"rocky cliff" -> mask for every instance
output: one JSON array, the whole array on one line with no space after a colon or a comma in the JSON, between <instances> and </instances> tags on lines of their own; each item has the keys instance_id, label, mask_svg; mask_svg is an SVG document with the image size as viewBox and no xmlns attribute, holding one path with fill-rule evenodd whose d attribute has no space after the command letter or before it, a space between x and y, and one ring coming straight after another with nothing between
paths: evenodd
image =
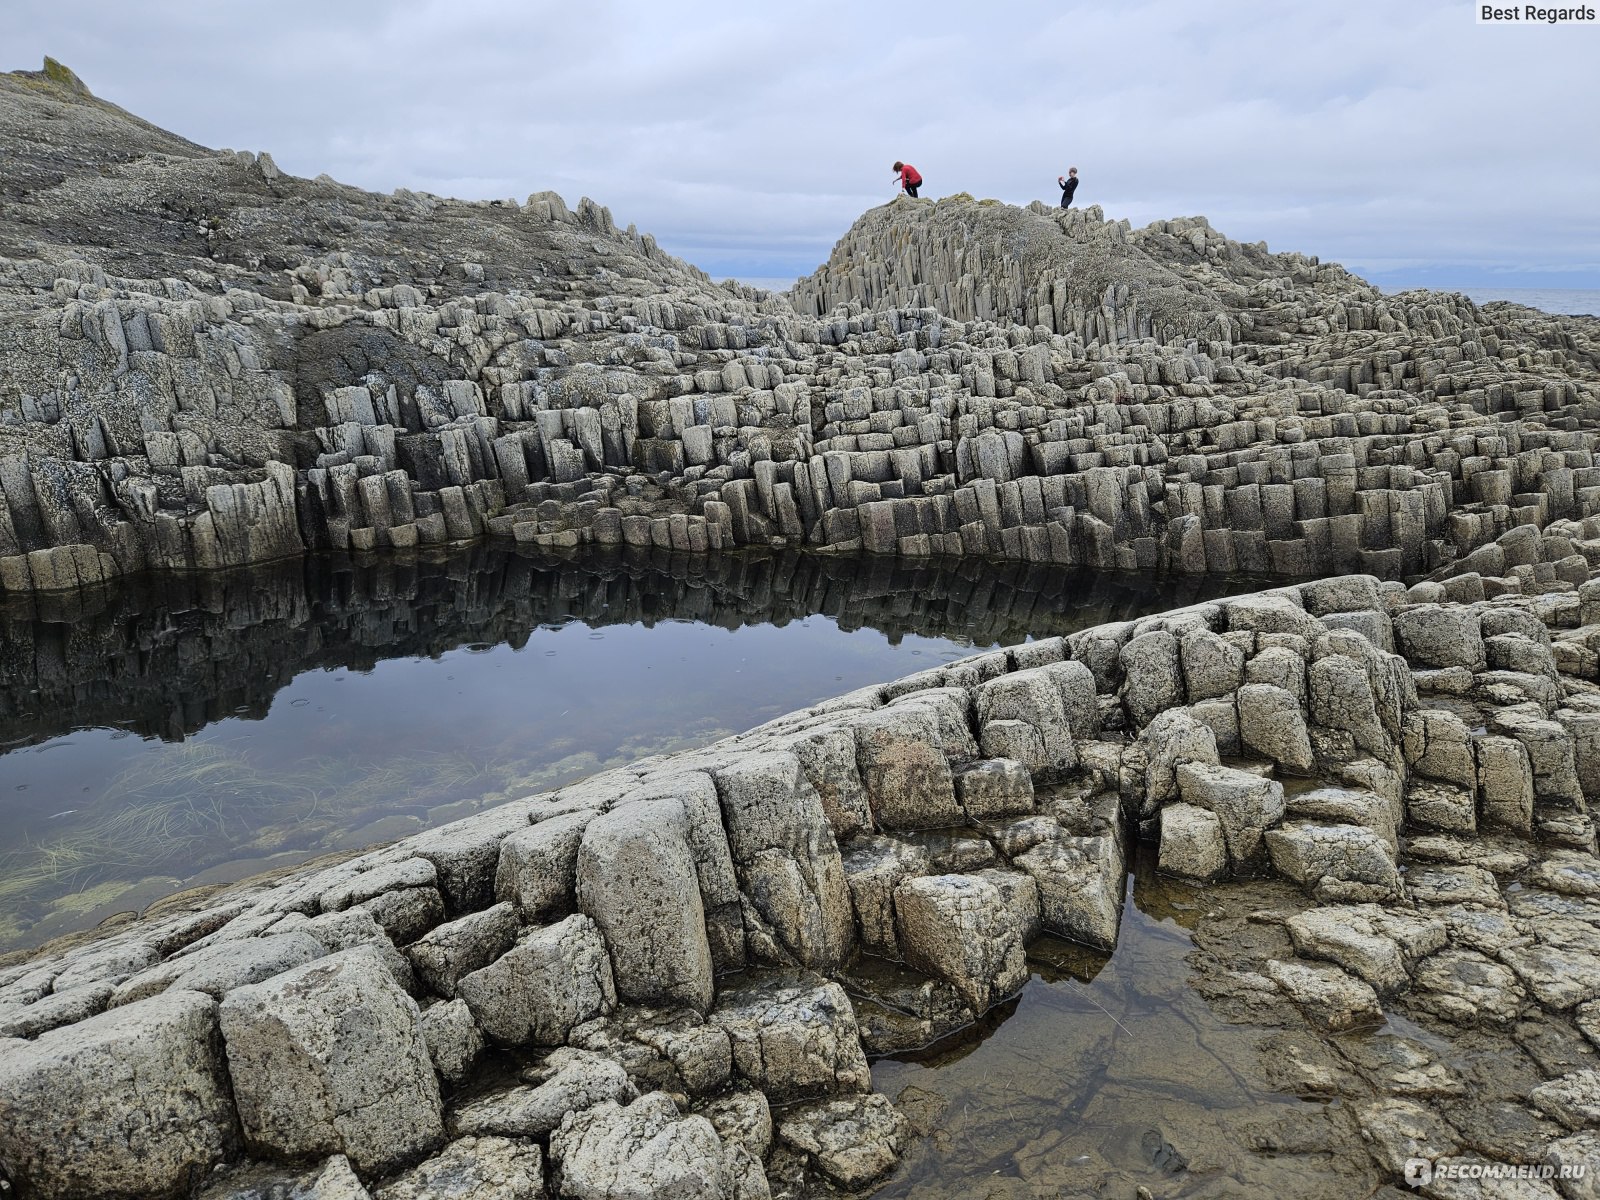
<instances>
[{"instance_id":1,"label":"rocky cliff","mask_svg":"<svg viewBox=\"0 0 1600 1200\"><path fill-rule=\"evenodd\" d=\"M1592 428L1600 378L1595 322L1426 292L1387 297L1336 266L1231 241L1195 217L1133 230L1092 208L1066 213L969 199L901 200L865 214L822 268L785 298L712 282L585 199L572 211L554 194L474 204L403 192L388 196L282 174L267 155L204 150L99 101L63 70L0 76L0 148L8 162L0 230L0 588L64 589L137 568L237 566L322 549L406 548L498 535L536 546L649 545L687 551L774 544L904 555L962 554L1107 567L1312 574L1361 569L1388 578L1444 568L1515 528L1600 510Z\"/></svg>"}]
</instances>

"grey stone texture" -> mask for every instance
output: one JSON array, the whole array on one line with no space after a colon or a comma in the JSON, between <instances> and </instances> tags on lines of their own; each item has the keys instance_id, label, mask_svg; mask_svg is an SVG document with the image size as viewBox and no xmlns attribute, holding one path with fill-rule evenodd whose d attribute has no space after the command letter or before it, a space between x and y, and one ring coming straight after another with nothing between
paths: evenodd
<instances>
[{"instance_id":1,"label":"grey stone texture","mask_svg":"<svg viewBox=\"0 0 1600 1200\"><path fill-rule=\"evenodd\" d=\"M239 1136L217 1024L217 1004L211 997L191 991L172 991L42 1034L33 1041L0 1041L0 1156L27 1195L53 1200L81 1197L181 1196L236 1150Z\"/></svg>"},{"instance_id":2,"label":"grey stone texture","mask_svg":"<svg viewBox=\"0 0 1600 1200\"><path fill-rule=\"evenodd\" d=\"M234 1094L247 1144L259 1152L288 1157L342 1152L361 1172L388 1170L436 1147L443 1139L440 1093L417 1005L397 985L377 954L365 947L330 955L263 982L234 990L221 1004L220 1022Z\"/></svg>"}]
</instances>

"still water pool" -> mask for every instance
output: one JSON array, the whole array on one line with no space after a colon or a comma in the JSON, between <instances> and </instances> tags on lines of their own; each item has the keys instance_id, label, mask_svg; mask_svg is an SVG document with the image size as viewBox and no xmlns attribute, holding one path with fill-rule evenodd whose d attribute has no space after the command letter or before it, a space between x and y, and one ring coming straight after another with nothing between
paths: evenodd
<instances>
[{"instance_id":1,"label":"still water pool","mask_svg":"<svg viewBox=\"0 0 1600 1200\"><path fill-rule=\"evenodd\" d=\"M600 557L550 563L482 546L438 561L361 563L314 560L238 575L130 580L91 595L0 601L0 951L26 946L146 905L159 896L397 837L648 754L705 743L826 697L974 652L1259 586L1261 581L1102 574L968 561L922 565L759 553L718 558Z\"/></svg>"}]
</instances>

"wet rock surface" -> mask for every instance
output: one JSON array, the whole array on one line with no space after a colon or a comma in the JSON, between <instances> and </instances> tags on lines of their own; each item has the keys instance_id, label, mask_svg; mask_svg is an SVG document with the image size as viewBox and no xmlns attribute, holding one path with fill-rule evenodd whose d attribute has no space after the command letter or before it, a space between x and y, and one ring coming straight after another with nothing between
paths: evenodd
<instances>
[{"instance_id":1,"label":"wet rock surface","mask_svg":"<svg viewBox=\"0 0 1600 1200\"><path fill-rule=\"evenodd\" d=\"M7 1170L43 1195L71 1194L40 1134L55 1119L46 1097L79 1067L69 1050L106 1022L186 1003L205 1027L138 1023L113 1053L228 1072L208 1138L163 1125L137 1182L121 1163L79 1156L107 1194L173 1195L211 1165L335 1155L372 1196L449 1177L563 1195L623 1195L642 1178L711 1195L970 1194L980 1178L1002 1195L1144 1186L1153 1196L1229 1186L1335 1197L1392 1186L1415 1153L1464 1162L1577 1163L1600 1108L1600 864L1588 807L1596 782L1587 718L1600 710L1600 682L1580 661L1516 686L1486 655L1478 669L1405 658L1407 612L1449 610L1453 641L1505 628L1533 647L1583 627L1560 587L1462 602L1363 576L1230 598L971 657L788 715L712 746L642 761L332 865L239 886L0 971ZM1164 708L1151 715L1118 647L1174 629L1176 643L1238 647L1239 671L1164 674ZM1305 729L1309 765L1228 739L1250 687L1281 691ZM1493 820L1497 779L1481 762L1526 762L1527 820ZM987 755L981 731L998 723L1034 758ZM421 893L433 898L403 925L384 906ZM1376 605L1357 623L1328 622L1340 604ZM98 1130L130 1116L87 1107Z\"/></svg>"}]
</instances>

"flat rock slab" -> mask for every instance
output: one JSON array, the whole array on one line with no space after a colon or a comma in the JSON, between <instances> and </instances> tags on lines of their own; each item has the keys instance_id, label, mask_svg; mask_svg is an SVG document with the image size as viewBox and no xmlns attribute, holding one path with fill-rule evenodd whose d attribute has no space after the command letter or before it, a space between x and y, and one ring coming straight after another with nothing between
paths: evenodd
<instances>
[{"instance_id":1,"label":"flat rock slab","mask_svg":"<svg viewBox=\"0 0 1600 1200\"><path fill-rule=\"evenodd\" d=\"M174 958L135 975L119 986L110 1001L113 1006L128 1004L170 989L200 991L219 999L232 989L261 981L325 955L325 946L309 933L299 931L216 943L192 954Z\"/></svg>"},{"instance_id":2,"label":"flat rock slab","mask_svg":"<svg viewBox=\"0 0 1600 1200\"><path fill-rule=\"evenodd\" d=\"M0 1155L26 1196L49 1200L101 1197L181 1195L237 1147L238 1134L217 1025L217 1004L208 995L175 991L42 1034L33 1042L9 1041L0 1046Z\"/></svg>"},{"instance_id":3,"label":"flat rock slab","mask_svg":"<svg viewBox=\"0 0 1600 1200\"><path fill-rule=\"evenodd\" d=\"M545 1200L542 1151L536 1143L493 1136L462 1138L377 1191L374 1200Z\"/></svg>"},{"instance_id":4,"label":"flat rock slab","mask_svg":"<svg viewBox=\"0 0 1600 1200\"><path fill-rule=\"evenodd\" d=\"M1298 1006L1312 1024L1325 1031L1336 1031L1380 1024L1385 1017L1372 986L1336 967L1274 960L1266 962L1266 973Z\"/></svg>"},{"instance_id":5,"label":"flat rock slab","mask_svg":"<svg viewBox=\"0 0 1600 1200\"><path fill-rule=\"evenodd\" d=\"M344 1153L360 1171L381 1173L412 1160L443 1142L440 1094L417 1006L399 987L376 951L363 947L328 956L263 983L234 990L221 1005L221 1024L241 1122L249 1145L267 1153L286 1156Z\"/></svg>"}]
</instances>

